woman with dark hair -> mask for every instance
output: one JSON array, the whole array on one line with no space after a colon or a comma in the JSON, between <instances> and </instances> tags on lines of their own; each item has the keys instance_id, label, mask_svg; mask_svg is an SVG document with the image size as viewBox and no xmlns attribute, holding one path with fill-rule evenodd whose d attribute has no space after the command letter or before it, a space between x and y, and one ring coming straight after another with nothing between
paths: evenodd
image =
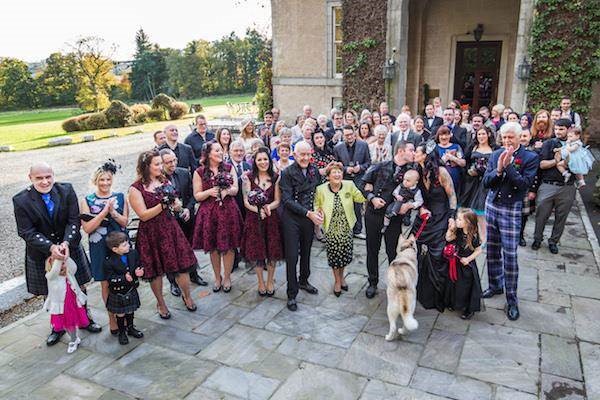
<instances>
[{"instance_id":1,"label":"woman with dark hair","mask_svg":"<svg viewBox=\"0 0 600 400\"><path fill-rule=\"evenodd\" d=\"M230 157L230 145L232 141L232 137L231 132L228 128L218 128L216 135L216 141L220 144L223 149L223 158L225 162L229 162L231 158Z\"/></svg>"},{"instance_id":2,"label":"woman with dark hair","mask_svg":"<svg viewBox=\"0 0 600 400\"><path fill-rule=\"evenodd\" d=\"M151 288L157 300L157 310L161 319L169 319L171 316L165 303L162 291L162 275L168 272L176 273L176 281L182 292L182 298L186 307L190 311L195 311L196 307L190 293L189 270L195 267L197 261L193 251L173 214L181 210L182 205L173 194L174 189L171 183L164 176L162 166L162 159L158 151L153 150L140 153L137 164L137 172L138 178L131 186L129 190L129 203L140 220L136 242L136 246L140 259L140 264L144 269L144 278L150 281Z\"/></svg>"},{"instance_id":3,"label":"woman with dark hair","mask_svg":"<svg viewBox=\"0 0 600 400\"><path fill-rule=\"evenodd\" d=\"M483 244L485 241L485 201L488 191L483 185L483 177L485 173L489 159L492 153L496 148L494 139L494 135L488 127L484 126L476 132L476 141L470 149L466 152L465 157L467 168L466 174L464 180L463 190L460 199L460 206L470 208L477 215L478 227Z\"/></svg>"},{"instance_id":4,"label":"woman with dark hair","mask_svg":"<svg viewBox=\"0 0 600 400\"><path fill-rule=\"evenodd\" d=\"M275 263L284 258L283 249L283 239L280 227L280 220L279 215L276 211L280 203L279 176L275 173L269 149L263 146L253 156L252 172L243 178L243 185L244 205L247 210L244 225L244 232L241 247L241 255L254 266L258 282L258 296L273 296L275 292L274 283ZM263 273L263 269L267 269L267 280L265 284Z\"/></svg>"},{"instance_id":5,"label":"woman with dark hair","mask_svg":"<svg viewBox=\"0 0 600 400\"><path fill-rule=\"evenodd\" d=\"M417 290L417 296L420 303L427 309L437 308L441 313L449 303L448 278L448 265L442 254L445 243L445 237L450 219L454 221L457 205L457 200L450 174L445 167L441 166L439 156L434 142L430 141L426 144L418 145L415 152L415 160L420 177L419 188L422 194L424 202L415 220L412 231L416 236L419 253L419 274ZM422 245L427 245L427 251L423 252Z\"/></svg>"},{"instance_id":6,"label":"woman with dark hair","mask_svg":"<svg viewBox=\"0 0 600 400\"><path fill-rule=\"evenodd\" d=\"M213 292L219 292L222 288L225 293L231 291L231 275L234 259L235 249L240 247L242 219L240 211L234 199L238 191L238 183L231 171L232 165L223 163L223 148L214 141L210 141L205 144L202 154L201 165L193 174L193 191L195 199L200 203L196 218L193 236L193 248L201 249L210 254L211 262L215 277ZM221 264L223 264L223 276L221 276Z\"/></svg>"},{"instance_id":7,"label":"woman with dark hair","mask_svg":"<svg viewBox=\"0 0 600 400\"><path fill-rule=\"evenodd\" d=\"M435 139L437 144L436 148L441 161L451 175L454 186L455 192L459 193L460 189L462 170L466 164L461 146L455 143L451 143L451 132L447 126L442 126L438 128Z\"/></svg>"},{"instance_id":8,"label":"woman with dark hair","mask_svg":"<svg viewBox=\"0 0 600 400\"><path fill-rule=\"evenodd\" d=\"M361 122L359 126L358 135L358 139L363 141L370 145L372 143L377 140L373 134L372 129L370 124L366 122Z\"/></svg>"},{"instance_id":9,"label":"woman with dark hair","mask_svg":"<svg viewBox=\"0 0 600 400\"><path fill-rule=\"evenodd\" d=\"M314 132L312 140L313 144L313 163L317 168L321 176L321 182L324 182L326 180L325 175L325 171L327 166L330 162L335 161L335 157L333 153L333 149L331 147L327 142L323 132L319 131Z\"/></svg>"},{"instance_id":10,"label":"woman with dark hair","mask_svg":"<svg viewBox=\"0 0 600 400\"><path fill-rule=\"evenodd\" d=\"M109 160L96 169L92 175L91 181L95 188L94 192L89 194L80 202L81 220L82 229L89 235L89 250L92 276L96 282L100 282L103 301L106 303L109 292L109 286L106 274L103 267L104 260L107 254L106 237L110 232L115 231L125 232L128 221L128 206L124 193L112 191L114 176L120 167L113 160ZM112 334L118 334L118 328L114 314L109 312L109 326Z\"/></svg>"}]
</instances>

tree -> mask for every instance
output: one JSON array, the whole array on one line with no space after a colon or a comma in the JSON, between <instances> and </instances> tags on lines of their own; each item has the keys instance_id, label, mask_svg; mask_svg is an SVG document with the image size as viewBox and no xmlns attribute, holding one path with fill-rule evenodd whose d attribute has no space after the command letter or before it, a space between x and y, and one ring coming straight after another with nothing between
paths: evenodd
<instances>
[{"instance_id":1,"label":"tree","mask_svg":"<svg viewBox=\"0 0 600 400\"><path fill-rule=\"evenodd\" d=\"M269 40L263 48L258 58L260 67L258 74L258 80L256 93L255 97L259 108L259 118L263 117L265 112L273 108L272 79L272 52L271 43Z\"/></svg>"},{"instance_id":2,"label":"tree","mask_svg":"<svg viewBox=\"0 0 600 400\"><path fill-rule=\"evenodd\" d=\"M35 82L29 71L26 63L20 60L12 58L0 59L0 109L8 110L28 108L33 108L38 105L37 98L37 90Z\"/></svg>"},{"instance_id":3,"label":"tree","mask_svg":"<svg viewBox=\"0 0 600 400\"><path fill-rule=\"evenodd\" d=\"M108 44L101 38L92 36L79 39L72 47L81 72L81 83L76 98L81 108L87 111L99 111L109 105L109 94L111 86L116 82L112 72L114 65L111 59L116 50L115 44Z\"/></svg>"},{"instance_id":4,"label":"tree","mask_svg":"<svg viewBox=\"0 0 600 400\"><path fill-rule=\"evenodd\" d=\"M76 97L79 85L80 77L79 65L75 55L71 53L64 55L60 53L52 53L46 60L46 66L41 73L36 79L39 90L41 104L45 107L71 105L76 103Z\"/></svg>"},{"instance_id":5,"label":"tree","mask_svg":"<svg viewBox=\"0 0 600 400\"><path fill-rule=\"evenodd\" d=\"M146 33L141 29L136 32L136 52L134 56L134 61L130 78L132 89L132 97L141 100L148 100L154 97L157 93L168 91L168 81L167 56L173 51L169 49L162 49L157 45L151 43Z\"/></svg>"}]
</instances>

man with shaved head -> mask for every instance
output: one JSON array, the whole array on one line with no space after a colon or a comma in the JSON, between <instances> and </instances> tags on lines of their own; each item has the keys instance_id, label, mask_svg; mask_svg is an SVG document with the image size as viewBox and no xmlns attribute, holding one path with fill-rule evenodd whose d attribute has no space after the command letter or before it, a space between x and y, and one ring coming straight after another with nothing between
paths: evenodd
<instances>
[{"instance_id":1,"label":"man with shaved head","mask_svg":"<svg viewBox=\"0 0 600 400\"><path fill-rule=\"evenodd\" d=\"M45 163L37 163L31 166L29 174L31 185L13 197L14 212L18 231L18 235L26 242L25 261L25 275L28 293L47 296L48 290L45 274L45 261L50 256L60 259L72 258L77 265L77 271L75 277L80 286L88 283L91 279L89 261L80 243L80 213L77 197L71 184L55 182L53 169ZM65 331L57 332L53 330L46 341L48 346L56 344ZM101 331L101 327L93 321L88 309L89 324L87 328L89 332L96 333Z\"/></svg>"},{"instance_id":2,"label":"man with shaved head","mask_svg":"<svg viewBox=\"0 0 600 400\"><path fill-rule=\"evenodd\" d=\"M291 311L297 311L296 297L300 288L310 294L317 294L318 290L307 281L310 275L310 254L314 233L314 226L322 224L323 220L321 213L314 210L313 206L316 187L320 184L320 175L318 170L310 161L312 153L312 148L310 144L304 141L300 141L295 145L294 154L295 162L282 171L280 180L281 198L281 203L283 207L283 230L287 277L287 308ZM297 267L298 259L300 266L299 277Z\"/></svg>"},{"instance_id":3,"label":"man with shaved head","mask_svg":"<svg viewBox=\"0 0 600 400\"><path fill-rule=\"evenodd\" d=\"M173 151L177 158L179 167L187 169L192 174L198 167L198 159L195 157L194 152L191 146L187 144L178 142L179 135L178 128L174 125L168 125L163 129L166 136L166 142L158 148L160 150L165 149L169 149Z\"/></svg>"}]
</instances>

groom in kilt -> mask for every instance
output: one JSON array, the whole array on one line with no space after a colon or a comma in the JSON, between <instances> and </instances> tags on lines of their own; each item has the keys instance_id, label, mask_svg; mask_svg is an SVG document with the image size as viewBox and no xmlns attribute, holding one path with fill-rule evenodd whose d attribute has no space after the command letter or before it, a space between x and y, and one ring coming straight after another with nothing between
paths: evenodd
<instances>
[{"instance_id":1,"label":"groom in kilt","mask_svg":"<svg viewBox=\"0 0 600 400\"><path fill-rule=\"evenodd\" d=\"M48 289L45 274L45 261L50 256L60 259L72 258L77 265L76 280L82 286L91 280L89 261L80 243L80 222L78 200L71 184L65 183L54 183L54 173L51 167L45 163L38 163L30 167L29 178L32 184L13 197L14 212L17 225L18 235L26 242L25 261L25 276L28 292L35 295L48 295ZM92 318L86 304L90 324L86 328L89 332L96 333L101 331L101 326L95 323ZM46 343L50 346L57 343L64 332L57 332L53 330L49 336Z\"/></svg>"},{"instance_id":2,"label":"groom in kilt","mask_svg":"<svg viewBox=\"0 0 600 400\"><path fill-rule=\"evenodd\" d=\"M487 260L489 288L483 292L482 298L489 298L503 293L506 288L506 314L511 321L519 318L517 294L518 272L517 252L520 234L522 211L522 201L533 182L537 173L539 162L537 154L527 150L519 144L519 137L522 129L517 122L507 122L499 129L504 147L492 153L482 182L486 188L490 189L486 198L485 211L487 227Z\"/></svg>"}]
</instances>

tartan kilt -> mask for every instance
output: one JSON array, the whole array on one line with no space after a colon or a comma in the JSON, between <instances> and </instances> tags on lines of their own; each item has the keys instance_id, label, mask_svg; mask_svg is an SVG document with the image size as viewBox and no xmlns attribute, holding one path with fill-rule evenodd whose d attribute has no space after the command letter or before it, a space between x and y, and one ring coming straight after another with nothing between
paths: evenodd
<instances>
[{"instance_id":1,"label":"tartan kilt","mask_svg":"<svg viewBox=\"0 0 600 400\"><path fill-rule=\"evenodd\" d=\"M25 277L28 292L34 295L42 295L46 296L48 293L47 283L45 275L45 264L46 258L40 259L32 257L26 252L25 259ZM78 267L75 276L77 282L81 285L88 283L91 279L90 265L89 260L81 245L79 245L75 248L70 247L70 256Z\"/></svg>"},{"instance_id":2,"label":"tartan kilt","mask_svg":"<svg viewBox=\"0 0 600 400\"><path fill-rule=\"evenodd\" d=\"M132 288L128 293L124 294L109 293L106 303L106 307L108 311L117 314L127 314L135 312L140 306L140 301L138 292L136 288Z\"/></svg>"}]
</instances>

